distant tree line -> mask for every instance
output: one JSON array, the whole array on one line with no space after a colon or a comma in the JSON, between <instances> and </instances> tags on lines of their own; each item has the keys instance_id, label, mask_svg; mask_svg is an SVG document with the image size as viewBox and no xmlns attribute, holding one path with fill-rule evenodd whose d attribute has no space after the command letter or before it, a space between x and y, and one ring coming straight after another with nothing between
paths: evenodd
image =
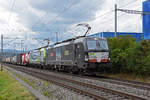
<instances>
[{"instance_id":1,"label":"distant tree line","mask_svg":"<svg viewBox=\"0 0 150 100\"><path fill-rule=\"evenodd\" d=\"M108 42L111 53L111 57L112 69L111 71L114 73L121 73L132 74L136 75L145 76L150 75L150 41L142 40L139 42L136 41L136 39L129 36L119 36L121 37L108 38Z\"/></svg>"}]
</instances>

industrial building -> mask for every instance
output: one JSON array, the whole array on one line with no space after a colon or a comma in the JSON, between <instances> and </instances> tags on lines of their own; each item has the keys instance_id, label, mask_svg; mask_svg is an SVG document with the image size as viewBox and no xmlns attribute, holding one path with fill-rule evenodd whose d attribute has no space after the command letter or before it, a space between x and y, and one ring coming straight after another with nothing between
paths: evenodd
<instances>
[{"instance_id":1,"label":"industrial building","mask_svg":"<svg viewBox=\"0 0 150 100\"><path fill-rule=\"evenodd\" d=\"M140 41L142 39L146 39L144 40L150 39L150 0L147 0L143 2L143 11L140 13L143 15L142 22L142 33L138 33L126 32L118 32L117 31L116 36L124 36L128 35L132 37L137 39L137 41ZM115 37L115 32L100 32L98 33L92 34L91 36L105 37L106 38ZM133 11L129 12L131 13L135 12ZM138 12L139 14L139 11Z\"/></svg>"},{"instance_id":2,"label":"industrial building","mask_svg":"<svg viewBox=\"0 0 150 100\"><path fill-rule=\"evenodd\" d=\"M143 34L141 33L135 33L121 32L117 32L116 36L127 36L127 35L137 39L137 41L141 41L139 40L143 39ZM115 37L115 33L113 32L99 32L101 33L96 33L90 36L103 37L107 38L114 37Z\"/></svg>"}]
</instances>

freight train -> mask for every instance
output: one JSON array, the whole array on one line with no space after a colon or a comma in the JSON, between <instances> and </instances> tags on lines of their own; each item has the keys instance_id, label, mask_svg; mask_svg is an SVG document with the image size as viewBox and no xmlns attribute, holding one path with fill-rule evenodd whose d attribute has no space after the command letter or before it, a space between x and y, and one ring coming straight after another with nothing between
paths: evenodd
<instances>
[{"instance_id":1,"label":"freight train","mask_svg":"<svg viewBox=\"0 0 150 100\"><path fill-rule=\"evenodd\" d=\"M104 69L105 65L108 66L110 62L110 52L107 41L105 38L96 37L92 37L84 35L85 36L81 36L63 41L59 43L54 44L54 46L52 47L47 46L39 48L29 52L15 56L6 58L3 59L3 62L8 63L14 64L27 66L30 67L46 68L48 69L60 71L65 71L74 73L78 73L82 74L86 73L90 74L89 73L101 72ZM91 29L89 26L88 29ZM88 32L87 30L86 34Z\"/></svg>"},{"instance_id":2,"label":"freight train","mask_svg":"<svg viewBox=\"0 0 150 100\"><path fill-rule=\"evenodd\" d=\"M12 57L5 58L4 57L3 62L8 63L27 66L33 67L44 68L48 68L53 70L62 71L67 71L75 73L85 73L98 72L102 70L104 66L104 65L108 65L110 61L110 57L109 48L107 42L108 41L104 38L94 37L85 36L87 37L79 37L70 39L56 44L52 47L45 47L41 48L22 54L17 55Z\"/></svg>"}]
</instances>

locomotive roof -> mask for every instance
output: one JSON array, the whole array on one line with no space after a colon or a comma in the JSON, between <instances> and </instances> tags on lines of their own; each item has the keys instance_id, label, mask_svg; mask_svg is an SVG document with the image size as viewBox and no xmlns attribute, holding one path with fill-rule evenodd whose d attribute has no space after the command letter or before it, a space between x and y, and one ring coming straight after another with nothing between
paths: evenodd
<instances>
[{"instance_id":1,"label":"locomotive roof","mask_svg":"<svg viewBox=\"0 0 150 100\"><path fill-rule=\"evenodd\" d=\"M91 39L95 38L104 39L106 38L98 37L92 37L88 36L84 37L85 36L80 36L80 37L69 39L62 42L58 43L53 46L55 47L53 48L62 46L67 45L72 43L76 43L81 42L85 39Z\"/></svg>"}]
</instances>

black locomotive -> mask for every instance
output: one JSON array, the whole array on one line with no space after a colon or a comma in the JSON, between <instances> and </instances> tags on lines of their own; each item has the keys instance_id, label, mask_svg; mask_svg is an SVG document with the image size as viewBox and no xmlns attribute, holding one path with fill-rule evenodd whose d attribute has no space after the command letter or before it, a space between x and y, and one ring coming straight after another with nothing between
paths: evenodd
<instances>
[{"instance_id":1,"label":"black locomotive","mask_svg":"<svg viewBox=\"0 0 150 100\"><path fill-rule=\"evenodd\" d=\"M59 71L63 71L80 72L82 73L87 72L97 72L102 70L104 64L108 64L110 60L109 51L108 45L106 40L105 38L91 37L86 36L88 37L86 37L79 37L71 39L68 40L61 43L56 44L54 47L48 49L46 53L47 57L46 58L46 63L45 63L49 68L58 70Z\"/></svg>"}]
</instances>

